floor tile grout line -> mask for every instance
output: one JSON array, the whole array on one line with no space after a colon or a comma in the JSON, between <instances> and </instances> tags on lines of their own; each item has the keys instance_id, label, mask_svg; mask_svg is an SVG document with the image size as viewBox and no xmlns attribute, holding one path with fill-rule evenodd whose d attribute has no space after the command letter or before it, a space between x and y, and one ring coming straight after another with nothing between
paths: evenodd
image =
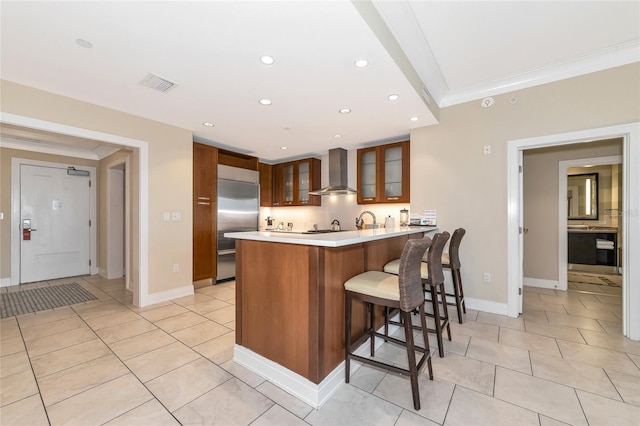
<instances>
[{"instance_id":1,"label":"floor tile grout line","mask_svg":"<svg viewBox=\"0 0 640 426\"><path fill-rule=\"evenodd\" d=\"M42 405L48 423L51 425L51 421L48 410L47 410L45 405L40 387L40 384L35 373L34 367L25 342L19 322L16 316L16 321L20 334L24 348L25 354L27 357L33 378L38 392L38 396Z\"/></svg>"},{"instance_id":2,"label":"floor tile grout line","mask_svg":"<svg viewBox=\"0 0 640 426\"><path fill-rule=\"evenodd\" d=\"M154 399L160 403L175 420L180 424L182 423L176 418L168 409L155 395L146 385L131 369L120 356L118 356L108 344L99 336L92 330L98 339L106 346L113 356L115 356L129 372L149 393L152 398L135 407L136 408L148 402L152 399ZM107 423L119 417L123 414L111 418L104 423ZM86 323L85 319L81 318L82 321ZM106 384L112 380L105 382ZM136 358L133 357L129 359ZM164 347L168 345L162 346ZM125 340L127 339L122 339ZM151 352L153 351L148 351ZM122 377L124 376L119 376Z\"/></svg>"}]
</instances>

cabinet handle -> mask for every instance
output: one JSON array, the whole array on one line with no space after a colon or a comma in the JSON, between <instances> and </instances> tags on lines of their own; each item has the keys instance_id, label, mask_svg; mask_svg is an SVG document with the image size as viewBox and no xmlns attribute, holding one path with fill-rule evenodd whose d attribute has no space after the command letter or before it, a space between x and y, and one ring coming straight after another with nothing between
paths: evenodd
<instances>
[{"instance_id":1,"label":"cabinet handle","mask_svg":"<svg viewBox=\"0 0 640 426\"><path fill-rule=\"evenodd\" d=\"M198 205L210 205L210 203L208 202L198 202Z\"/></svg>"},{"instance_id":2,"label":"cabinet handle","mask_svg":"<svg viewBox=\"0 0 640 426\"><path fill-rule=\"evenodd\" d=\"M371 197L368 197L370 198L364 198L361 200L366 201L371 201L375 198Z\"/></svg>"},{"instance_id":3,"label":"cabinet handle","mask_svg":"<svg viewBox=\"0 0 640 426\"><path fill-rule=\"evenodd\" d=\"M210 199L210 197L197 197L198 200L205 200L209 201Z\"/></svg>"},{"instance_id":4,"label":"cabinet handle","mask_svg":"<svg viewBox=\"0 0 640 426\"><path fill-rule=\"evenodd\" d=\"M387 197L387 200L397 200L401 197Z\"/></svg>"}]
</instances>

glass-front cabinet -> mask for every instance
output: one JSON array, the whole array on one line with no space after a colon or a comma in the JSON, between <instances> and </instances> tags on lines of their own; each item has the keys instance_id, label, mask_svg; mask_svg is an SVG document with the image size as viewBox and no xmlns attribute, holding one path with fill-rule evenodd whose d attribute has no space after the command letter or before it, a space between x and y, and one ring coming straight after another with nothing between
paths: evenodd
<instances>
[{"instance_id":1,"label":"glass-front cabinet","mask_svg":"<svg viewBox=\"0 0 640 426\"><path fill-rule=\"evenodd\" d=\"M360 149L357 152L358 170L357 174L358 186L358 204L383 203L404 203L409 202L409 140L390 144Z\"/></svg>"},{"instance_id":2,"label":"glass-front cabinet","mask_svg":"<svg viewBox=\"0 0 640 426\"><path fill-rule=\"evenodd\" d=\"M298 200L300 204L309 204L309 192L310 170L310 161L304 161L299 163L298 164Z\"/></svg>"},{"instance_id":3,"label":"glass-front cabinet","mask_svg":"<svg viewBox=\"0 0 640 426\"><path fill-rule=\"evenodd\" d=\"M310 158L278 164L273 166L273 206L304 206L306 205L317 206L321 205L320 196L310 195L309 192L315 190L320 189L321 179L321 160L314 158Z\"/></svg>"},{"instance_id":4,"label":"glass-front cabinet","mask_svg":"<svg viewBox=\"0 0 640 426\"><path fill-rule=\"evenodd\" d=\"M283 199L285 205L292 205L294 198L294 163L290 163L283 166Z\"/></svg>"}]
</instances>

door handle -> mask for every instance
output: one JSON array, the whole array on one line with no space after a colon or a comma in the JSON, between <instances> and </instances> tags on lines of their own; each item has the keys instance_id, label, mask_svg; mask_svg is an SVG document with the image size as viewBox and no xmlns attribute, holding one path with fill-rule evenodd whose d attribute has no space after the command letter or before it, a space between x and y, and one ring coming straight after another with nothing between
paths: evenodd
<instances>
[{"instance_id":1,"label":"door handle","mask_svg":"<svg viewBox=\"0 0 640 426\"><path fill-rule=\"evenodd\" d=\"M31 240L31 232L33 231L37 231L37 229L35 229L31 228L31 219L23 219L22 222L22 236L24 241L28 241Z\"/></svg>"}]
</instances>

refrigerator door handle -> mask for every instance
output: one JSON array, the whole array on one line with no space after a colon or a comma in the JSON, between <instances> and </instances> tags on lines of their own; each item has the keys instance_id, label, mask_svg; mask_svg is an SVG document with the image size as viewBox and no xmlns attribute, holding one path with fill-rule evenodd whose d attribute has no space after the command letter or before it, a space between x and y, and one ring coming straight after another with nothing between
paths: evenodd
<instances>
[{"instance_id":1,"label":"refrigerator door handle","mask_svg":"<svg viewBox=\"0 0 640 426\"><path fill-rule=\"evenodd\" d=\"M235 254L236 250L234 249L229 249L227 250L221 250L217 251L217 254L220 255L224 255Z\"/></svg>"}]
</instances>

